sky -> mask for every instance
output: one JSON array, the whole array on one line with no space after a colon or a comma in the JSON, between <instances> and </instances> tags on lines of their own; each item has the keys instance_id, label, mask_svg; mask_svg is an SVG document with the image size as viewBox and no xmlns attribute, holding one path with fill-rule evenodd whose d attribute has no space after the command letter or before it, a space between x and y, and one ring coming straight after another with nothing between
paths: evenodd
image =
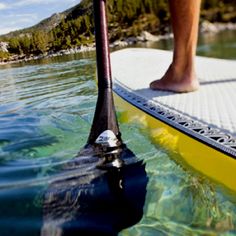
<instances>
[{"instance_id":1,"label":"sky","mask_svg":"<svg viewBox=\"0 0 236 236\"><path fill-rule=\"evenodd\" d=\"M0 35L16 30L21 29L32 26L38 23L42 20L50 16L55 13L61 12L79 3L81 0L0 0Z\"/></svg>"}]
</instances>

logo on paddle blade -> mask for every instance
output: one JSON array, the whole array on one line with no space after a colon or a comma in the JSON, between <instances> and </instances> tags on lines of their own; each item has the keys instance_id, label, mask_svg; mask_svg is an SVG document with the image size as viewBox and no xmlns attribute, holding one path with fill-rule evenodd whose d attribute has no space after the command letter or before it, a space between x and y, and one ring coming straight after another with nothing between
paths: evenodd
<instances>
[{"instance_id":1,"label":"logo on paddle blade","mask_svg":"<svg viewBox=\"0 0 236 236\"><path fill-rule=\"evenodd\" d=\"M97 144L99 144L103 146L110 147L117 147L118 145L119 140L117 138L115 134L110 130L105 130L107 131L102 132L98 137L95 142Z\"/></svg>"}]
</instances>

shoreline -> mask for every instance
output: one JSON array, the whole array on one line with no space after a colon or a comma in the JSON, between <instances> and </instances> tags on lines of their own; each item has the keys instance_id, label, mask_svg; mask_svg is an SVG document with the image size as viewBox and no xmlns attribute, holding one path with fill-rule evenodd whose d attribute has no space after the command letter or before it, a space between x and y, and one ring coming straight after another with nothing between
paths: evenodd
<instances>
[{"instance_id":1,"label":"shoreline","mask_svg":"<svg viewBox=\"0 0 236 236\"><path fill-rule=\"evenodd\" d=\"M45 54L41 54L36 56L30 55L31 56L21 55L13 55L12 58L14 58L8 61L4 61L0 62L0 66L5 65L17 63L25 62L42 59L55 57L59 56L68 55L86 52L93 51L95 51L96 47L95 48L95 43L91 43L93 44L84 45L77 47L72 48L58 51L59 52L52 52L52 51ZM173 38L173 34L171 33L163 35L154 35L146 31L144 31L138 36L129 37L121 40L117 40L110 44L110 48L114 48L125 47L139 43L146 42L156 42L162 40ZM236 23L213 23L206 21L204 21L200 24L199 29L199 33L212 34L216 34L223 31L228 30L236 30Z\"/></svg>"}]
</instances>

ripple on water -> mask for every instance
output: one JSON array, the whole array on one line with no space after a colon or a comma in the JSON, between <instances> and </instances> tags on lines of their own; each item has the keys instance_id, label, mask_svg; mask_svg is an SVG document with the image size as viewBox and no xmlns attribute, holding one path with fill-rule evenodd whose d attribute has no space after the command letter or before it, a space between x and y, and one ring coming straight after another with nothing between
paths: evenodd
<instances>
[{"instance_id":1,"label":"ripple on water","mask_svg":"<svg viewBox=\"0 0 236 236\"><path fill-rule=\"evenodd\" d=\"M55 180L70 180L70 184L74 184L73 177L78 177L86 181L91 177L93 172L88 170L88 165L82 164L75 169L65 172L60 172L86 143L96 101L95 62L93 57L85 58L81 57L72 59L54 59L46 64L28 64L0 70L0 184L0 235L39 235L43 224L42 210L46 192ZM184 169L170 157L169 152L154 145L140 124L124 124L120 125L123 138L139 160L144 160L148 181L142 220L137 224L122 231L119 235L215 235L218 231L223 235L235 235L236 217L235 197L224 193L220 188L197 173ZM89 191L104 194L105 185L94 184ZM137 186L137 178L129 183L134 191Z\"/></svg>"},{"instance_id":2,"label":"ripple on water","mask_svg":"<svg viewBox=\"0 0 236 236\"><path fill-rule=\"evenodd\" d=\"M53 63L46 65L27 65L23 67L8 68L0 71L1 76L0 111L0 199L1 202L0 211L5 213L0 215L0 235L40 235L40 229L42 225L42 205L43 195L46 187L53 179L57 175L57 171L61 169L68 161L76 155L78 151L86 142L87 137L93 110L95 105L96 95L96 86L93 75L94 67L94 58L65 62Z\"/></svg>"}]
</instances>

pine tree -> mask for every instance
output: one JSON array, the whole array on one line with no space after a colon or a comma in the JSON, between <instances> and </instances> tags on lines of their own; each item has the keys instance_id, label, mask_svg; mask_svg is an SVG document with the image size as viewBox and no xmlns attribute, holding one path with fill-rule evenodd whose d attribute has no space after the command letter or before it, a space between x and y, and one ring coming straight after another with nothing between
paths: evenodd
<instances>
[{"instance_id":1,"label":"pine tree","mask_svg":"<svg viewBox=\"0 0 236 236\"><path fill-rule=\"evenodd\" d=\"M46 33L43 31L36 31L35 33L34 31L33 38L34 46L34 50L39 53L43 53L47 52L48 46L49 46L49 42L47 33Z\"/></svg>"}]
</instances>

